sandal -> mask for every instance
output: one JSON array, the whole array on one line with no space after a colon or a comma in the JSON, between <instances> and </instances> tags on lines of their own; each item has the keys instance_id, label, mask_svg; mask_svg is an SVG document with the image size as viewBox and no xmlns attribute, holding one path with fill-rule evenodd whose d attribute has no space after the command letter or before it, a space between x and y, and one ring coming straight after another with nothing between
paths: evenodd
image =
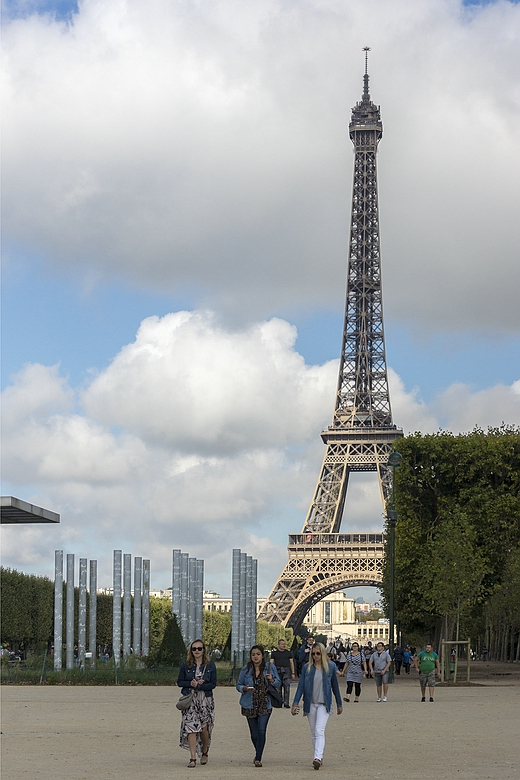
<instances>
[{"instance_id":1,"label":"sandal","mask_svg":"<svg viewBox=\"0 0 520 780\"><path fill-rule=\"evenodd\" d=\"M202 765L206 765L208 762L208 752L203 752L201 756L200 763Z\"/></svg>"},{"instance_id":2,"label":"sandal","mask_svg":"<svg viewBox=\"0 0 520 780\"><path fill-rule=\"evenodd\" d=\"M189 768L195 768L196 766L196 759L192 758L191 758L187 766Z\"/></svg>"},{"instance_id":3,"label":"sandal","mask_svg":"<svg viewBox=\"0 0 520 780\"><path fill-rule=\"evenodd\" d=\"M262 767L262 762L259 760L254 760L254 766L257 767Z\"/></svg>"}]
</instances>

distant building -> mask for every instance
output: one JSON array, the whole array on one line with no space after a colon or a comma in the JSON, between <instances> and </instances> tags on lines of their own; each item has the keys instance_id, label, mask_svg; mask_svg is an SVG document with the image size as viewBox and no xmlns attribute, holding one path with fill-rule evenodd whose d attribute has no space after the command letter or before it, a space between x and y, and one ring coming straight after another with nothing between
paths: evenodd
<instances>
[{"instance_id":1,"label":"distant building","mask_svg":"<svg viewBox=\"0 0 520 780\"><path fill-rule=\"evenodd\" d=\"M380 605L379 602L372 603L360 602L356 602L355 609L356 613L360 613L365 614L370 612L376 609L380 609Z\"/></svg>"},{"instance_id":2,"label":"distant building","mask_svg":"<svg viewBox=\"0 0 520 780\"><path fill-rule=\"evenodd\" d=\"M313 606L303 621L304 626L310 631L315 634L319 633L327 636L328 640L345 639L362 641L375 640L387 641L389 636L389 621L385 619L356 622L356 613L368 613L379 606L375 604L356 603L354 599L346 597L345 592L341 591L329 595ZM358 607L364 608L358 611Z\"/></svg>"},{"instance_id":3,"label":"distant building","mask_svg":"<svg viewBox=\"0 0 520 780\"><path fill-rule=\"evenodd\" d=\"M231 613L232 599L222 597L214 591L206 590L203 594L203 610L214 611L227 613ZM257 600L257 614L263 605L266 599L265 597L259 597Z\"/></svg>"}]
</instances>

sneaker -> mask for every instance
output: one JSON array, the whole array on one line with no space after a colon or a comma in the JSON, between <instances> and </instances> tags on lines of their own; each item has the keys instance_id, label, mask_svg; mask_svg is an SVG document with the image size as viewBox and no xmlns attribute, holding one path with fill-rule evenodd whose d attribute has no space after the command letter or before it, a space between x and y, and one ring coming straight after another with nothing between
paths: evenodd
<instances>
[{"instance_id":1,"label":"sneaker","mask_svg":"<svg viewBox=\"0 0 520 780\"><path fill-rule=\"evenodd\" d=\"M322 764L322 761L319 759L314 759L313 762L313 766L315 770L319 770Z\"/></svg>"},{"instance_id":2,"label":"sneaker","mask_svg":"<svg viewBox=\"0 0 520 780\"><path fill-rule=\"evenodd\" d=\"M429 698L430 702L434 702L434 698L432 697Z\"/></svg>"},{"instance_id":3,"label":"sneaker","mask_svg":"<svg viewBox=\"0 0 520 780\"><path fill-rule=\"evenodd\" d=\"M425 700L426 700L424 696L421 698L421 702L425 702Z\"/></svg>"},{"instance_id":4,"label":"sneaker","mask_svg":"<svg viewBox=\"0 0 520 780\"><path fill-rule=\"evenodd\" d=\"M387 696L384 696L382 700L383 702L387 702L388 701Z\"/></svg>"},{"instance_id":5,"label":"sneaker","mask_svg":"<svg viewBox=\"0 0 520 780\"><path fill-rule=\"evenodd\" d=\"M383 700L381 698L376 698L378 699L375 701L380 702Z\"/></svg>"},{"instance_id":6,"label":"sneaker","mask_svg":"<svg viewBox=\"0 0 520 780\"><path fill-rule=\"evenodd\" d=\"M284 708L290 709L290 705L288 704L284 704Z\"/></svg>"}]
</instances>

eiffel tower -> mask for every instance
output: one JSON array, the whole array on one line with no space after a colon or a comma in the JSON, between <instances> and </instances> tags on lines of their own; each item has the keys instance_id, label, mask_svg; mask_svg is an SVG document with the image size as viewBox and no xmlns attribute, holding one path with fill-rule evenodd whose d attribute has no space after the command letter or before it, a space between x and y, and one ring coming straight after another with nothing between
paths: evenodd
<instances>
[{"instance_id":1,"label":"eiffel tower","mask_svg":"<svg viewBox=\"0 0 520 780\"><path fill-rule=\"evenodd\" d=\"M350 472L377 472L384 509L392 489L392 473L387 464L393 442L404 433L393 424L388 387L383 321L376 156L383 129L379 109L371 100L369 92L368 59L369 47L365 47L365 68L362 99L352 110L349 134L354 146L354 170L346 303L341 357L335 406L331 425L321 434L326 450L318 482L301 534L289 535L289 560L257 618L298 630L309 609L326 595L350 586L381 584L384 553L382 534L340 533Z\"/></svg>"}]
</instances>

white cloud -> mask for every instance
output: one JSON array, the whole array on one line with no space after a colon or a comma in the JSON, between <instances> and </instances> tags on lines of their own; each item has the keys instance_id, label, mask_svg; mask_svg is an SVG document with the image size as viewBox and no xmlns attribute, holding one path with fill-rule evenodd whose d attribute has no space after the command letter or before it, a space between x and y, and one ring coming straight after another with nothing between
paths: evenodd
<instances>
[{"instance_id":1,"label":"white cloud","mask_svg":"<svg viewBox=\"0 0 520 780\"><path fill-rule=\"evenodd\" d=\"M142 323L134 343L124 347L109 367L92 383L83 396L83 402L88 414L107 424L128 427L147 440L167 444L178 450L214 452L230 452L298 443L312 434L309 424L315 413L322 413L324 425L329 416L334 394L336 362L320 367L309 367L294 349L296 329L284 321L276 319L254 325L246 330L230 332L219 326L209 312L179 312L162 318L150 317Z\"/></svg>"},{"instance_id":2,"label":"white cloud","mask_svg":"<svg viewBox=\"0 0 520 780\"><path fill-rule=\"evenodd\" d=\"M386 315L399 316L421 328L518 330L519 243L517 209L520 183L520 155L517 139L520 109L518 84L520 5L506 1L468 8L453 0L317 2L291 4L270 0L238 4L232 0L173 4L163 0L83 1L71 27L35 16L5 24L4 229L7 241L68 268L79 267L88 278L122 276L157 289L176 291L190 285L201 299L246 321L292 306L342 305L352 151L346 130L350 108L361 94L362 47L370 38L373 99L381 104L385 131L379 159Z\"/></svg>"},{"instance_id":3,"label":"white cloud","mask_svg":"<svg viewBox=\"0 0 520 780\"><path fill-rule=\"evenodd\" d=\"M437 397L431 407L436 411L445 428L457 432L462 432L485 426L499 427L503 424L520 426L520 380L515 382L511 386L499 385L479 391L474 391L469 387L461 383L455 383Z\"/></svg>"},{"instance_id":4,"label":"white cloud","mask_svg":"<svg viewBox=\"0 0 520 780\"><path fill-rule=\"evenodd\" d=\"M228 593L231 548L241 547L259 558L261 592L268 591L285 561L285 534L300 531L325 451L318 434L331 418L337 365L308 366L294 349L295 329L286 322L277 319L234 330L225 329L208 311L182 312L143 321L134 342L124 347L111 363L86 389L72 389L54 366L27 365L4 393L3 473L12 494L62 513L60 527L3 527L3 564L52 575L53 550L58 548L100 560L100 581L110 583L111 550L120 549L152 559L153 584L169 586L171 549L178 547L206 560L207 584ZM479 393L460 385L450 387L431 404L422 403L418 389L408 393L398 375L389 371L395 422L407 431L435 431L446 417L455 431L502 423L520 423L520 379L510 388L498 386ZM352 530L375 530L381 527L381 507L375 475L352 475L344 525Z\"/></svg>"}]
</instances>

